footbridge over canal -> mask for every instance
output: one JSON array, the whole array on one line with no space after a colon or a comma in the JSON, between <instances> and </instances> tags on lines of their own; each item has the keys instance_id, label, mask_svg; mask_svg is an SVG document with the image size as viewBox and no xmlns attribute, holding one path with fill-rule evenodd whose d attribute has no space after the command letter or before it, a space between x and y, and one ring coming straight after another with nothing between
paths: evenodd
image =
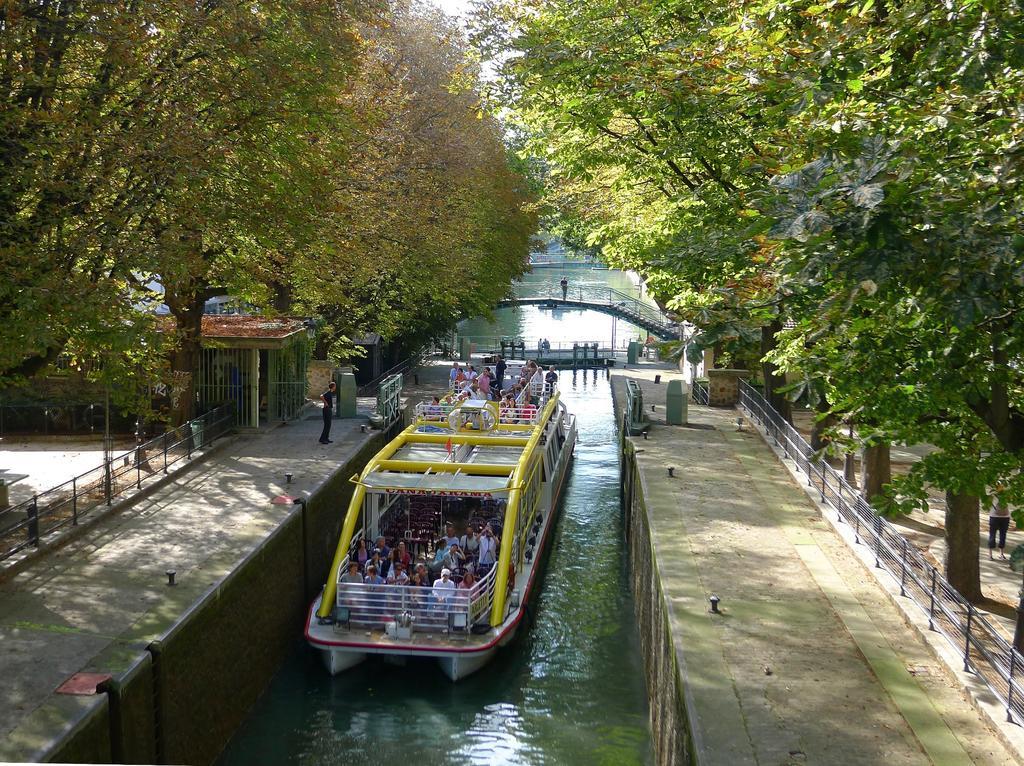
<instances>
[{"instance_id":1,"label":"footbridge over canal","mask_svg":"<svg viewBox=\"0 0 1024 766\"><path fill-rule=\"evenodd\" d=\"M532 305L545 309L557 310L562 309L588 309L611 315L629 322L644 329L651 335L663 340L679 339L679 326L658 309L626 293L610 288L592 289L580 288L576 290L569 289L564 298L560 289L547 295L518 296L501 301L495 307L500 308L515 306Z\"/></svg>"}]
</instances>

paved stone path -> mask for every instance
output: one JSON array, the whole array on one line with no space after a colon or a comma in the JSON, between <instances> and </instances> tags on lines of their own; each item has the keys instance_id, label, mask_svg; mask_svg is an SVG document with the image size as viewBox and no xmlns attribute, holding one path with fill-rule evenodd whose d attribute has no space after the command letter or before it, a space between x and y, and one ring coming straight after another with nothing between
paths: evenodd
<instances>
[{"instance_id":1,"label":"paved stone path","mask_svg":"<svg viewBox=\"0 0 1024 766\"><path fill-rule=\"evenodd\" d=\"M310 410L303 418L257 434L243 436L210 459L172 478L170 482L124 511L109 515L69 544L34 561L26 569L0 585L0 665L4 681L0 691L0 760L35 750L96 698L60 696L53 691L70 676L89 667L94 657L118 648L141 652L206 590L219 581L293 509L291 505L271 505L272 498L286 492L294 497L311 490L372 437L358 429L367 419L334 420L331 446L316 443L322 426L319 410ZM177 587L167 587L166 569L176 569ZM293 484L286 485L285 472L293 473Z\"/></svg>"},{"instance_id":2,"label":"paved stone path","mask_svg":"<svg viewBox=\"0 0 1024 766\"><path fill-rule=\"evenodd\" d=\"M655 372L671 377L663 368L613 372L617 394L624 403L624 375L641 379L648 411L655 421L648 440L634 439L644 480L660 576L670 607L670 626L697 726L694 735L707 764L841 763L846 764L1006 764L1018 761L964 697L961 689L892 605L887 596L810 502L755 432L736 432L736 412L690 405L690 427L667 427L662 418L665 386L649 382ZM721 597L722 616L708 613L709 595ZM668 465L676 466L676 478L668 478Z\"/></svg>"}]
</instances>

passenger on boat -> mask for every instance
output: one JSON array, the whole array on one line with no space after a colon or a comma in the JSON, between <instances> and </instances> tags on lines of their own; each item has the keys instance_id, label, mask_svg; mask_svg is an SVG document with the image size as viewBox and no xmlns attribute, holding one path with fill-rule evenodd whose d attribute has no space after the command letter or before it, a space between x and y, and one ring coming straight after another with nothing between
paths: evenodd
<instances>
[{"instance_id":1,"label":"passenger on boat","mask_svg":"<svg viewBox=\"0 0 1024 766\"><path fill-rule=\"evenodd\" d=\"M380 551L382 558L387 558L390 550L386 543L386 538L383 536L377 536L375 547Z\"/></svg>"},{"instance_id":2,"label":"passenger on boat","mask_svg":"<svg viewBox=\"0 0 1024 766\"><path fill-rule=\"evenodd\" d=\"M465 371L458 367L456 374L452 380L453 387L457 388L461 387L461 386L466 379Z\"/></svg>"},{"instance_id":3,"label":"passenger on boat","mask_svg":"<svg viewBox=\"0 0 1024 766\"><path fill-rule=\"evenodd\" d=\"M447 568L442 568L440 577L433 585L434 597L438 604L446 606L451 602L456 586L454 582L451 578L451 571Z\"/></svg>"},{"instance_id":4,"label":"passenger on boat","mask_svg":"<svg viewBox=\"0 0 1024 766\"><path fill-rule=\"evenodd\" d=\"M431 581L427 566L425 563L421 562L416 564L414 575L413 574L414 579L418 580L417 584L427 587L431 586Z\"/></svg>"},{"instance_id":5,"label":"passenger on boat","mask_svg":"<svg viewBox=\"0 0 1024 766\"><path fill-rule=\"evenodd\" d=\"M475 381L479 374L473 365L468 365L468 371L466 375L467 379L471 381Z\"/></svg>"},{"instance_id":6,"label":"passenger on boat","mask_svg":"<svg viewBox=\"0 0 1024 766\"><path fill-rule=\"evenodd\" d=\"M381 558L379 549L374 549L369 560L363 570L368 573L371 566L373 567L375 572L381 573L383 575L384 560Z\"/></svg>"},{"instance_id":7,"label":"passenger on boat","mask_svg":"<svg viewBox=\"0 0 1024 766\"><path fill-rule=\"evenodd\" d=\"M457 589L471 590L475 583L475 579L473 574L471 571L466 573L463 577L462 581L458 584Z\"/></svg>"},{"instance_id":8,"label":"passenger on boat","mask_svg":"<svg viewBox=\"0 0 1024 766\"><path fill-rule=\"evenodd\" d=\"M476 380L477 384L485 399L491 399L491 381L489 368L485 367L483 372Z\"/></svg>"},{"instance_id":9,"label":"passenger on boat","mask_svg":"<svg viewBox=\"0 0 1024 766\"><path fill-rule=\"evenodd\" d=\"M426 414L427 419L433 421L441 420L443 412L439 397L434 396L430 405L427 407Z\"/></svg>"},{"instance_id":10,"label":"passenger on boat","mask_svg":"<svg viewBox=\"0 0 1024 766\"><path fill-rule=\"evenodd\" d=\"M455 532L455 526L451 523L447 523L445 530L446 532L444 540L444 546L446 549L450 547L454 544L458 544L460 541Z\"/></svg>"},{"instance_id":11,"label":"passenger on boat","mask_svg":"<svg viewBox=\"0 0 1024 766\"><path fill-rule=\"evenodd\" d=\"M516 407L516 403L513 394L507 393L501 403L499 409L499 420L503 423L513 423L515 419L514 411Z\"/></svg>"},{"instance_id":12,"label":"passenger on boat","mask_svg":"<svg viewBox=\"0 0 1024 766\"><path fill-rule=\"evenodd\" d=\"M528 400L523 403L520 409L518 421L521 424L529 424L533 422L537 415L537 407Z\"/></svg>"},{"instance_id":13,"label":"passenger on boat","mask_svg":"<svg viewBox=\"0 0 1024 766\"><path fill-rule=\"evenodd\" d=\"M440 570L443 568L443 559L447 549L443 538L438 540L435 552L434 559L428 564L431 576L439 575Z\"/></svg>"},{"instance_id":14,"label":"passenger on boat","mask_svg":"<svg viewBox=\"0 0 1024 766\"><path fill-rule=\"evenodd\" d=\"M356 561L351 561L348 566L348 571L342 578L342 583L352 583L359 584L363 583L363 578L359 573L359 565Z\"/></svg>"},{"instance_id":15,"label":"passenger on boat","mask_svg":"<svg viewBox=\"0 0 1024 766\"><path fill-rule=\"evenodd\" d=\"M403 564L404 568L408 570L411 564L412 558L404 541L400 541L397 550L398 560Z\"/></svg>"},{"instance_id":16,"label":"passenger on boat","mask_svg":"<svg viewBox=\"0 0 1024 766\"><path fill-rule=\"evenodd\" d=\"M460 544L464 553L469 558L474 558L478 553L480 542L480 527L471 527L461 539Z\"/></svg>"},{"instance_id":17,"label":"passenger on boat","mask_svg":"<svg viewBox=\"0 0 1024 766\"><path fill-rule=\"evenodd\" d=\"M384 585L385 582L384 578L378 575L376 567L372 564L368 564L366 568L366 576L364 579L364 583L368 585Z\"/></svg>"},{"instance_id":18,"label":"passenger on boat","mask_svg":"<svg viewBox=\"0 0 1024 766\"><path fill-rule=\"evenodd\" d=\"M493 566L497 558L497 548L499 541L488 523L485 528L480 541L478 561L481 567L488 567Z\"/></svg>"},{"instance_id":19,"label":"passenger on boat","mask_svg":"<svg viewBox=\"0 0 1024 766\"><path fill-rule=\"evenodd\" d=\"M389 577L393 570L397 562L400 562L400 558L397 549L390 549L387 555L383 560L385 566L386 572L382 573L385 578Z\"/></svg>"},{"instance_id":20,"label":"passenger on boat","mask_svg":"<svg viewBox=\"0 0 1024 766\"><path fill-rule=\"evenodd\" d=\"M471 385L469 400L474 401L486 401L488 398L479 386L475 380Z\"/></svg>"},{"instance_id":21,"label":"passenger on boat","mask_svg":"<svg viewBox=\"0 0 1024 766\"><path fill-rule=\"evenodd\" d=\"M549 395L553 393L554 387L558 380L558 376L555 370L555 365L550 365L544 378L545 382L545 393Z\"/></svg>"},{"instance_id":22,"label":"passenger on boat","mask_svg":"<svg viewBox=\"0 0 1024 766\"><path fill-rule=\"evenodd\" d=\"M453 363L453 365L449 375L450 375L450 383L454 384L461 370L459 363L457 361Z\"/></svg>"},{"instance_id":23,"label":"passenger on boat","mask_svg":"<svg viewBox=\"0 0 1024 766\"><path fill-rule=\"evenodd\" d=\"M386 578L387 583L393 585L406 585L409 581L409 577L405 570L404 566L399 560L393 564L392 570Z\"/></svg>"},{"instance_id":24,"label":"passenger on boat","mask_svg":"<svg viewBox=\"0 0 1024 766\"><path fill-rule=\"evenodd\" d=\"M365 538L360 538L357 545L357 549L354 557L360 568L364 567L370 556L369 552L367 549Z\"/></svg>"},{"instance_id":25,"label":"passenger on boat","mask_svg":"<svg viewBox=\"0 0 1024 766\"><path fill-rule=\"evenodd\" d=\"M465 566L466 558L457 542L453 544L447 550L442 561L443 566L453 572L458 573L462 571Z\"/></svg>"}]
</instances>

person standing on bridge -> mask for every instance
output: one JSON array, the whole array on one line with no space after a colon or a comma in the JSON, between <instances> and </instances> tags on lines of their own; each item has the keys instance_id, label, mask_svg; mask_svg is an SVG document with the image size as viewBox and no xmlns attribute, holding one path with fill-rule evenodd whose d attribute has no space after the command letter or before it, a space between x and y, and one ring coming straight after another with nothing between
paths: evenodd
<instances>
[{"instance_id":1,"label":"person standing on bridge","mask_svg":"<svg viewBox=\"0 0 1024 766\"><path fill-rule=\"evenodd\" d=\"M560 286L562 291L563 297L563 301L567 299L568 281L566 276L563 276L560 282Z\"/></svg>"},{"instance_id":2,"label":"person standing on bridge","mask_svg":"<svg viewBox=\"0 0 1024 766\"><path fill-rule=\"evenodd\" d=\"M336 383L332 380L329 384L328 388L321 396L323 407L322 415L323 419L323 429L319 441L320 444L327 444L333 442L329 438L332 422L333 410L336 387Z\"/></svg>"}]
</instances>

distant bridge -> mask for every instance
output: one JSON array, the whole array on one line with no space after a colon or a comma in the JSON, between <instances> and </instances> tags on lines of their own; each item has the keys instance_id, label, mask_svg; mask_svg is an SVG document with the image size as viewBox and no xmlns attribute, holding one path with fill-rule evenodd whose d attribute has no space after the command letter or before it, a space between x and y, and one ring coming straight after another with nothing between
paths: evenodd
<instances>
[{"instance_id":1,"label":"distant bridge","mask_svg":"<svg viewBox=\"0 0 1024 766\"><path fill-rule=\"evenodd\" d=\"M501 301L497 304L497 308L527 305L532 305L553 310L562 308L573 309L588 309L611 315L629 322L644 329L651 335L663 340L674 340L679 338L679 326L666 317L660 310L625 293L612 289L598 289L594 290L580 289L574 292L570 290L567 298L563 299L560 290L554 294L544 296L518 297Z\"/></svg>"}]
</instances>

